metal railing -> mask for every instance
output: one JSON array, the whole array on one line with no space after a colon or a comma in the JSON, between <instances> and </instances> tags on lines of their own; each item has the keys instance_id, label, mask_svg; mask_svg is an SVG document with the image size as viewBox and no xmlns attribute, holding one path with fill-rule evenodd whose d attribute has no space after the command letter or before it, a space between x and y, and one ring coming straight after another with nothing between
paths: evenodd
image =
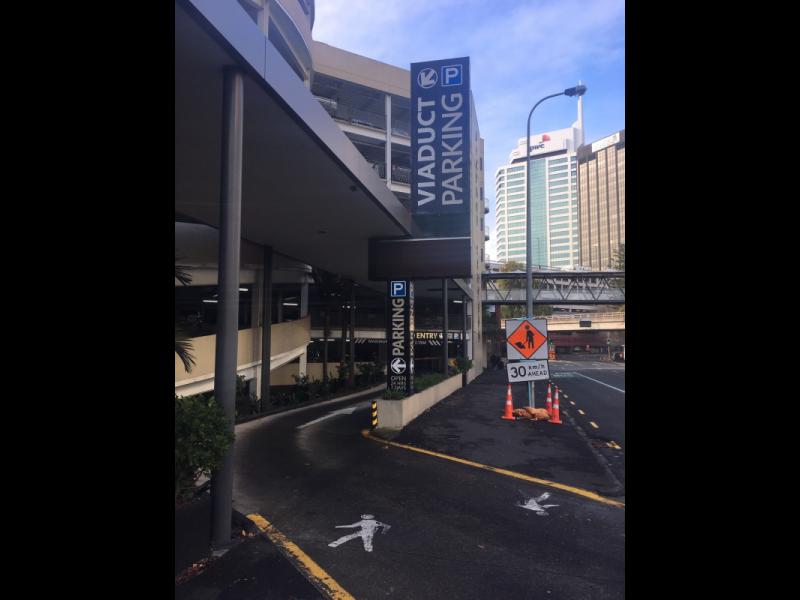
<instances>
[{"instance_id":1,"label":"metal railing","mask_svg":"<svg viewBox=\"0 0 800 600\"><path fill-rule=\"evenodd\" d=\"M595 321L625 321L625 312L618 312L590 313L576 313L565 315L553 315L545 316L544 318L550 321L578 321L582 320Z\"/></svg>"}]
</instances>

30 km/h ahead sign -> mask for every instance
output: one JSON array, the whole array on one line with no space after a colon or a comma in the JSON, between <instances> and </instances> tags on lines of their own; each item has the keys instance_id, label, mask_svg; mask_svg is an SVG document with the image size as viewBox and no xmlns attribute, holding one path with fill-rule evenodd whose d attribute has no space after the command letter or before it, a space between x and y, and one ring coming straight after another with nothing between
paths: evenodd
<instances>
[{"instance_id":1,"label":"30 km/h ahead sign","mask_svg":"<svg viewBox=\"0 0 800 600\"><path fill-rule=\"evenodd\" d=\"M514 363L509 363L507 366L508 379L509 383L521 382L528 381L545 380L549 379L549 369L547 360L532 360L530 361L522 361Z\"/></svg>"},{"instance_id":2,"label":"30 km/h ahead sign","mask_svg":"<svg viewBox=\"0 0 800 600\"><path fill-rule=\"evenodd\" d=\"M545 319L535 319L526 318L522 319L510 319L506 321L507 360L524 360L535 359L544 360L548 359L547 334L547 323Z\"/></svg>"}]
</instances>

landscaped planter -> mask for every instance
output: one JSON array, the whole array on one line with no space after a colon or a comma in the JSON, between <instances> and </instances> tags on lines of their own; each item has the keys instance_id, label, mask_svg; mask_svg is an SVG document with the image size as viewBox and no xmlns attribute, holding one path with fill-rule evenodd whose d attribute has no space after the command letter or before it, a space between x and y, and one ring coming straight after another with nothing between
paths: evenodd
<instances>
[{"instance_id":1,"label":"landscaped planter","mask_svg":"<svg viewBox=\"0 0 800 600\"><path fill-rule=\"evenodd\" d=\"M459 373L433 386L411 396L398 400L378 400L378 427L382 429L392 429L397 430L401 429L426 410L462 387L462 375Z\"/></svg>"}]
</instances>

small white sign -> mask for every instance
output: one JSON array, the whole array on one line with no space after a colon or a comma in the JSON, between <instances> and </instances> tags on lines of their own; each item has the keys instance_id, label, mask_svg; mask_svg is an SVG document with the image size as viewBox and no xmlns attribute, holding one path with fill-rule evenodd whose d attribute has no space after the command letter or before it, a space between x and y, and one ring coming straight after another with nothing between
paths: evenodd
<instances>
[{"instance_id":1,"label":"small white sign","mask_svg":"<svg viewBox=\"0 0 800 600\"><path fill-rule=\"evenodd\" d=\"M509 383L529 381L544 380L549 379L549 365L547 360L532 360L528 361L520 361L507 364L508 379Z\"/></svg>"}]
</instances>

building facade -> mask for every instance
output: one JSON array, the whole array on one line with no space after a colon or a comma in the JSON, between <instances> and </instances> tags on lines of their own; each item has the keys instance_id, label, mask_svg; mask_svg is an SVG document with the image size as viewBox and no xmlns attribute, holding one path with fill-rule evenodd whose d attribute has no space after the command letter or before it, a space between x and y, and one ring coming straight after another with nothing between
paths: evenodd
<instances>
[{"instance_id":1,"label":"building facade","mask_svg":"<svg viewBox=\"0 0 800 600\"><path fill-rule=\"evenodd\" d=\"M366 278L368 238L416 235L410 207L410 71L313 41L314 0L176 0L176 262L190 271L191 283L176 286L175 320L192 344L197 364L189 371L176 356L175 391L178 396L206 392L215 388L215 351L220 326L218 213L220 138L218 115L222 113L222 71L234 64L245 72L241 236L238 275L238 337L236 373L245 379L253 395L264 396L266 386L290 386L300 376L321 380L323 352L335 377L345 354L361 364L385 359L385 286ZM471 203L472 279L448 281L451 358L465 346L478 372L485 364L480 296L484 254L483 143L471 101L472 161ZM430 368L437 368L441 343L441 280L418 287L418 344L429 347ZM339 275L354 291L335 310L326 305L314 276L316 268ZM465 311L468 319L466 336L460 335ZM349 316L351 299L356 313Z\"/></svg>"},{"instance_id":2,"label":"building facade","mask_svg":"<svg viewBox=\"0 0 800 600\"><path fill-rule=\"evenodd\" d=\"M582 142L582 124L579 108L579 120L569 128L537 134L530 138L529 145L531 180L529 187L532 202L533 222L530 228L527 223L525 190L527 185L525 138L520 138L517 147L509 154L509 163L496 170L496 254L499 261L515 261L525 263L527 237L530 230L532 242L533 266L573 269L579 262L577 161L576 150Z\"/></svg>"},{"instance_id":3,"label":"building facade","mask_svg":"<svg viewBox=\"0 0 800 600\"><path fill-rule=\"evenodd\" d=\"M590 144L580 147L577 154L578 167L580 241L580 264L585 267L597 270L615 267L617 254L625 241L625 129Z\"/></svg>"}]
</instances>

